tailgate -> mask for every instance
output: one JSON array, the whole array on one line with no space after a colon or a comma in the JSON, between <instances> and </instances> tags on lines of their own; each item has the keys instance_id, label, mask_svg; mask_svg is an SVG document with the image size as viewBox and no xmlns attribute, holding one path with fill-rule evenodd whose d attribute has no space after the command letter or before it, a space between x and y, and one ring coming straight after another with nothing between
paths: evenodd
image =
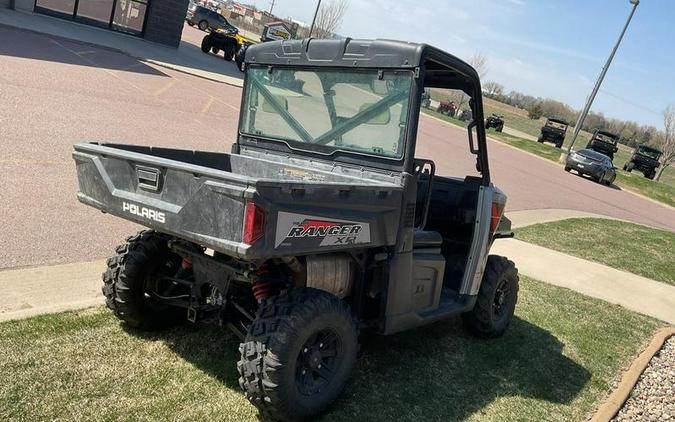
<instances>
[{"instance_id":1,"label":"tailgate","mask_svg":"<svg viewBox=\"0 0 675 422\"><path fill-rule=\"evenodd\" d=\"M248 245L242 243L242 232L245 201L253 196L255 191L247 177L225 171L96 144L82 143L75 145L73 156L76 162L79 187L78 197L79 201L103 211L184 239L193 241L216 250L225 251L237 256L245 255Z\"/></svg>"}]
</instances>

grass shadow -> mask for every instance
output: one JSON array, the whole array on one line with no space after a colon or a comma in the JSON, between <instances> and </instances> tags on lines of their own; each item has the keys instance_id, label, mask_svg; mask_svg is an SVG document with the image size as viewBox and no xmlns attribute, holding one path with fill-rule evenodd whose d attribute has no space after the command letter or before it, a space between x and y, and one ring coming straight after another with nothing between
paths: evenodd
<instances>
[{"instance_id":1,"label":"grass shadow","mask_svg":"<svg viewBox=\"0 0 675 422\"><path fill-rule=\"evenodd\" d=\"M361 420L433 420L458 421L478 412L500 397L519 396L560 404L570 404L592 376L586 369L562 354L563 344L549 332L520 318L515 318L504 337L490 340L476 339L465 332L458 319L435 324L431 326L389 337L369 335L365 332L361 337L362 353L350 382L344 394L322 419L327 420L352 420L356 416ZM184 326L166 332L151 334L128 330L131 335L167 343L175 353L198 368L214 377L228 388L238 388L236 367L238 339L223 328L202 326Z\"/></svg>"}]
</instances>

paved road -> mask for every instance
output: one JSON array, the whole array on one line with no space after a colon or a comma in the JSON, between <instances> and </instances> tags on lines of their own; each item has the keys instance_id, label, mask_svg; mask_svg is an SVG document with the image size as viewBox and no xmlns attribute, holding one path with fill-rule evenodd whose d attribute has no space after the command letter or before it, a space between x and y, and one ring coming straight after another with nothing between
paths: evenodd
<instances>
[{"instance_id":1,"label":"paved road","mask_svg":"<svg viewBox=\"0 0 675 422\"><path fill-rule=\"evenodd\" d=\"M241 90L237 88L142 63L122 54L7 28L0 27L0 139L4 150L0 160L0 219L3 229L0 238L0 268L89 261L107 256L125 236L137 230L136 226L79 204L75 197L77 186L71 153L73 144L82 140L100 140L205 150L228 151L235 136ZM569 208L598 213L675 230L675 214L673 210L616 189L604 187L565 172L557 166L492 141L489 146L493 179L509 196L508 209ZM472 171L473 161L467 151L466 137L463 130L423 117L420 130L420 155L434 158L442 175L463 175Z\"/></svg>"}]
</instances>

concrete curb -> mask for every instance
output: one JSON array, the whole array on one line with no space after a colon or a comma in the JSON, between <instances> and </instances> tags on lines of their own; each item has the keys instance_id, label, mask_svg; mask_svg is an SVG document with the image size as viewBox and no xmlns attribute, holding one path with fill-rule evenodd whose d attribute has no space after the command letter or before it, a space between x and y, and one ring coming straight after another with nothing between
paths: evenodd
<instances>
[{"instance_id":1,"label":"concrete curb","mask_svg":"<svg viewBox=\"0 0 675 422\"><path fill-rule=\"evenodd\" d=\"M595 413L589 420L592 422L608 422L620 411L642 374L649 364L654 355L662 348L664 344L671 336L675 335L675 326L670 326L661 329L656 333L647 347L632 363L629 368L625 371L618 386L600 406Z\"/></svg>"}]
</instances>

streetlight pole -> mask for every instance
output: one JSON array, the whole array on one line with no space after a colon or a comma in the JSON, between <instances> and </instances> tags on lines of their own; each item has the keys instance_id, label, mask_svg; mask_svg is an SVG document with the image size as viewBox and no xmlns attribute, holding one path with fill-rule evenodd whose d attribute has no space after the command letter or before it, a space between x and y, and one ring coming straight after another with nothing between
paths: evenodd
<instances>
[{"instance_id":1,"label":"streetlight pole","mask_svg":"<svg viewBox=\"0 0 675 422\"><path fill-rule=\"evenodd\" d=\"M591 93L588 98L586 103L580 114L575 126L571 142L565 151L560 155L560 162L564 164L576 140L587 115L597 94L619 46L629 25L637 7L639 4L639 0L630 0L630 2L633 6L624 27L605 64L595 84Z\"/></svg>"},{"instance_id":2,"label":"streetlight pole","mask_svg":"<svg viewBox=\"0 0 675 422\"><path fill-rule=\"evenodd\" d=\"M310 29L309 33L308 38L311 38L312 34L315 24L318 13L320 8L321 2L321 0L318 0L317 6L315 12L312 23Z\"/></svg>"}]
</instances>

